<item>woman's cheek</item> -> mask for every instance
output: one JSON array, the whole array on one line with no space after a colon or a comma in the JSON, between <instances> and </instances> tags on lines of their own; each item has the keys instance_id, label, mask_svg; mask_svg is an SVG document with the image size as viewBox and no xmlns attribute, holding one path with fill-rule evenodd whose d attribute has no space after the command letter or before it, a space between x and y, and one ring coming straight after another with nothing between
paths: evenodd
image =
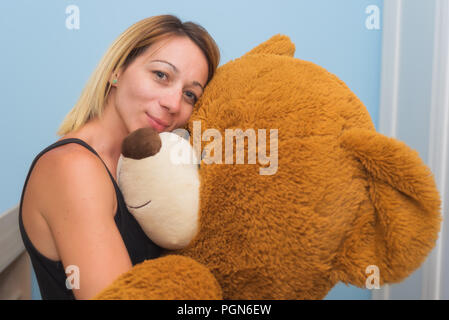
<instances>
[{"instance_id":1,"label":"woman's cheek","mask_svg":"<svg viewBox=\"0 0 449 320\"><path fill-rule=\"evenodd\" d=\"M186 107L187 110L184 111L179 114L179 116L177 120L176 127L177 128L183 128L188 122L192 113L192 110L188 110Z\"/></svg>"},{"instance_id":2,"label":"woman's cheek","mask_svg":"<svg viewBox=\"0 0 449 320\"><path fill-rule=\"evenodd\" d=\"M138 100L146 98L149 94L148 92L150 91L147 84L146 83L140 82L134 82L134 84L130 86L130 98L132 99L136 99Z\"/></svg>"}]
</instances>

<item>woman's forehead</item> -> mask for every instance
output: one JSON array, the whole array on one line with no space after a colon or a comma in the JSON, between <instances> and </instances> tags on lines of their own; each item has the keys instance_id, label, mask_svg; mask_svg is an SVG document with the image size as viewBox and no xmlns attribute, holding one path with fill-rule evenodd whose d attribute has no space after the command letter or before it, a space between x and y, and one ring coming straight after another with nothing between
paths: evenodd
<instances>
[{"instance_id":1,"label":"woman's forehead","mask_svg":"<svg viewBox=\"0 0 449 320\"><path fill-rule=\"evenodd\" d=\"M187 37L181 36L176 36L161 40L152 45L142 54L141 61L144 64L155 63L164 64L175 72L178 73L187 73L196 78L195 80L203 84L207 81L208 71L208 65L207 60L204 54L201 50L192 40Z\"/></svg>"}]
</instances>

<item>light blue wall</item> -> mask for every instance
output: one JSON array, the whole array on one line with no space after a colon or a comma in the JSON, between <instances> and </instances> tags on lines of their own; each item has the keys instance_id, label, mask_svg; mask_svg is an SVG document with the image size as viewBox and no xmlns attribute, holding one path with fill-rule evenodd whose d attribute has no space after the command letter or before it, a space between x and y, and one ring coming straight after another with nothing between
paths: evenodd
<instances>
[{"instance_id":1,"label":"light blue wall","mask_svg":"<svg viewBox=\"0 0 449 320\"><path fill-rule=\"evenodd\" d=\"M166 13L178 15L182 20L195 21L204 26L216 40L222 50L222 63L238 57L259 43L278 33L287 34L297 46L296 57L314 62L324 67L341 78L366 105L376 125L378 117L381 42L381 30L369 30L364 26L368 15L364 10L370 5L376 5L382 13L383 0L304 0L252 1L230 0L225 3L204 0L190 1L172 0L160 1L136 0L132 1L112 0L50 0L42 1L6 0L0 2L0 36L2 40L0 66L1 113L0 122L1 146L0 213L18 203L24 180L31 161L39 151L56 140L56 131L61 121L76 101L88 77L111 42L131 24L145 17ZM369 291L338 285L327 298L346 299L367 299L372 295ZM65 25L66 16L65 8L74 3L80 8L80 30L68 30Z\"/></svg>"}]
</instances>

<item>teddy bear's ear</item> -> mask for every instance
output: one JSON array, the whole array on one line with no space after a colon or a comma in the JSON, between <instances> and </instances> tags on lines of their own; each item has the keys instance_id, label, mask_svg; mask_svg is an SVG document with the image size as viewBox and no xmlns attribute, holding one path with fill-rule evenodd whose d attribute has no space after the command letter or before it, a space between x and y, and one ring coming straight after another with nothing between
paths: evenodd
<instances>
[{"instance_id":1,"label":"teddy bear's ear","mask_svg":"<svg viewBox=\"0 0 449 320\"><path fill-rule=\"evenodd\" d=\"M349 156L358 161L366 178L366 186L367 198L360 203L358 212L353 221L350 232L341 246L339 254L336 258L332 277L335 283L339 281L365 287L367 280L377 266L379 284L399 282L409 275L420 266L436 243L441 222L440 209L440 197L431 171L423 162L416 151L396 139L387 137L373 130L359 129L349 129L341 135L341 146L347 151Z\"/></svg>"},{"instance_id":2,"label":"teddy bear's ear","mask_svg":"<svg viewBox=\"0 0 449 320\"><path fill-rule=\"evenodd\" d=\"M295 46L288 36L277 34L266 41L257 46L243 56L247 56L255 54L266 54L283 55L293 57L295 52Z\"/></svg>"}]
</instances>

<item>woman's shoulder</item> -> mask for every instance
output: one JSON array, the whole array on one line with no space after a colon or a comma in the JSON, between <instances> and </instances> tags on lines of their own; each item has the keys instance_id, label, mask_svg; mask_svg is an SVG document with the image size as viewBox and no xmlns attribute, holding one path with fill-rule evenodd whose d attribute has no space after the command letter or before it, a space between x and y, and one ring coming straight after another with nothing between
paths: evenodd
<instances>
[{"instance_id":1,"label":"woman's shoulder","mask_svg":"<svg viewBox=\"0 0 449 320\"><path fill-rule=\"evenodd\" d=\"M104 173L105 169L100 159L93 153L84 147L78 144L70 143L52 149L47 151L39 158L34 167L33 172L36 177L41 177L47 179L52 178L48 181L57 182L65 182L64 179L57 179L60 178L83 179L107 177Z\"/></svg>"},{"instance_id":2,"label":"woman's shoulder","mask_svg":"<svg viewBox=\"0 0 449 320\"><path fill-rule=\"evenodd\" d=\"M39 199L41 199L45 205L49 205L59 200L53 196L56 194L73 199L82 198L90 194L96 197L98 201L115 201L115 190L111 179L103 163L99 157L83 146L75 143L69 143L52 149L43 154L36 163L33 172L34 185L38 185L40 194Z\"/></svg>"},{"instance_id":3,"label":"woman's shoulder","mask_svg":"<svg viewBox=\"0 0 449 320\"><path fill-rule=\"evenodd\" d=\"M66 144L57 146L47 151L42 155L38 161L40 164L55 165L61 164L70 165L76 165L82 162L94 163L101 162L99 158L91 151L84 146L77 143L68 143Z\"/></svg>"}]
</instances>

